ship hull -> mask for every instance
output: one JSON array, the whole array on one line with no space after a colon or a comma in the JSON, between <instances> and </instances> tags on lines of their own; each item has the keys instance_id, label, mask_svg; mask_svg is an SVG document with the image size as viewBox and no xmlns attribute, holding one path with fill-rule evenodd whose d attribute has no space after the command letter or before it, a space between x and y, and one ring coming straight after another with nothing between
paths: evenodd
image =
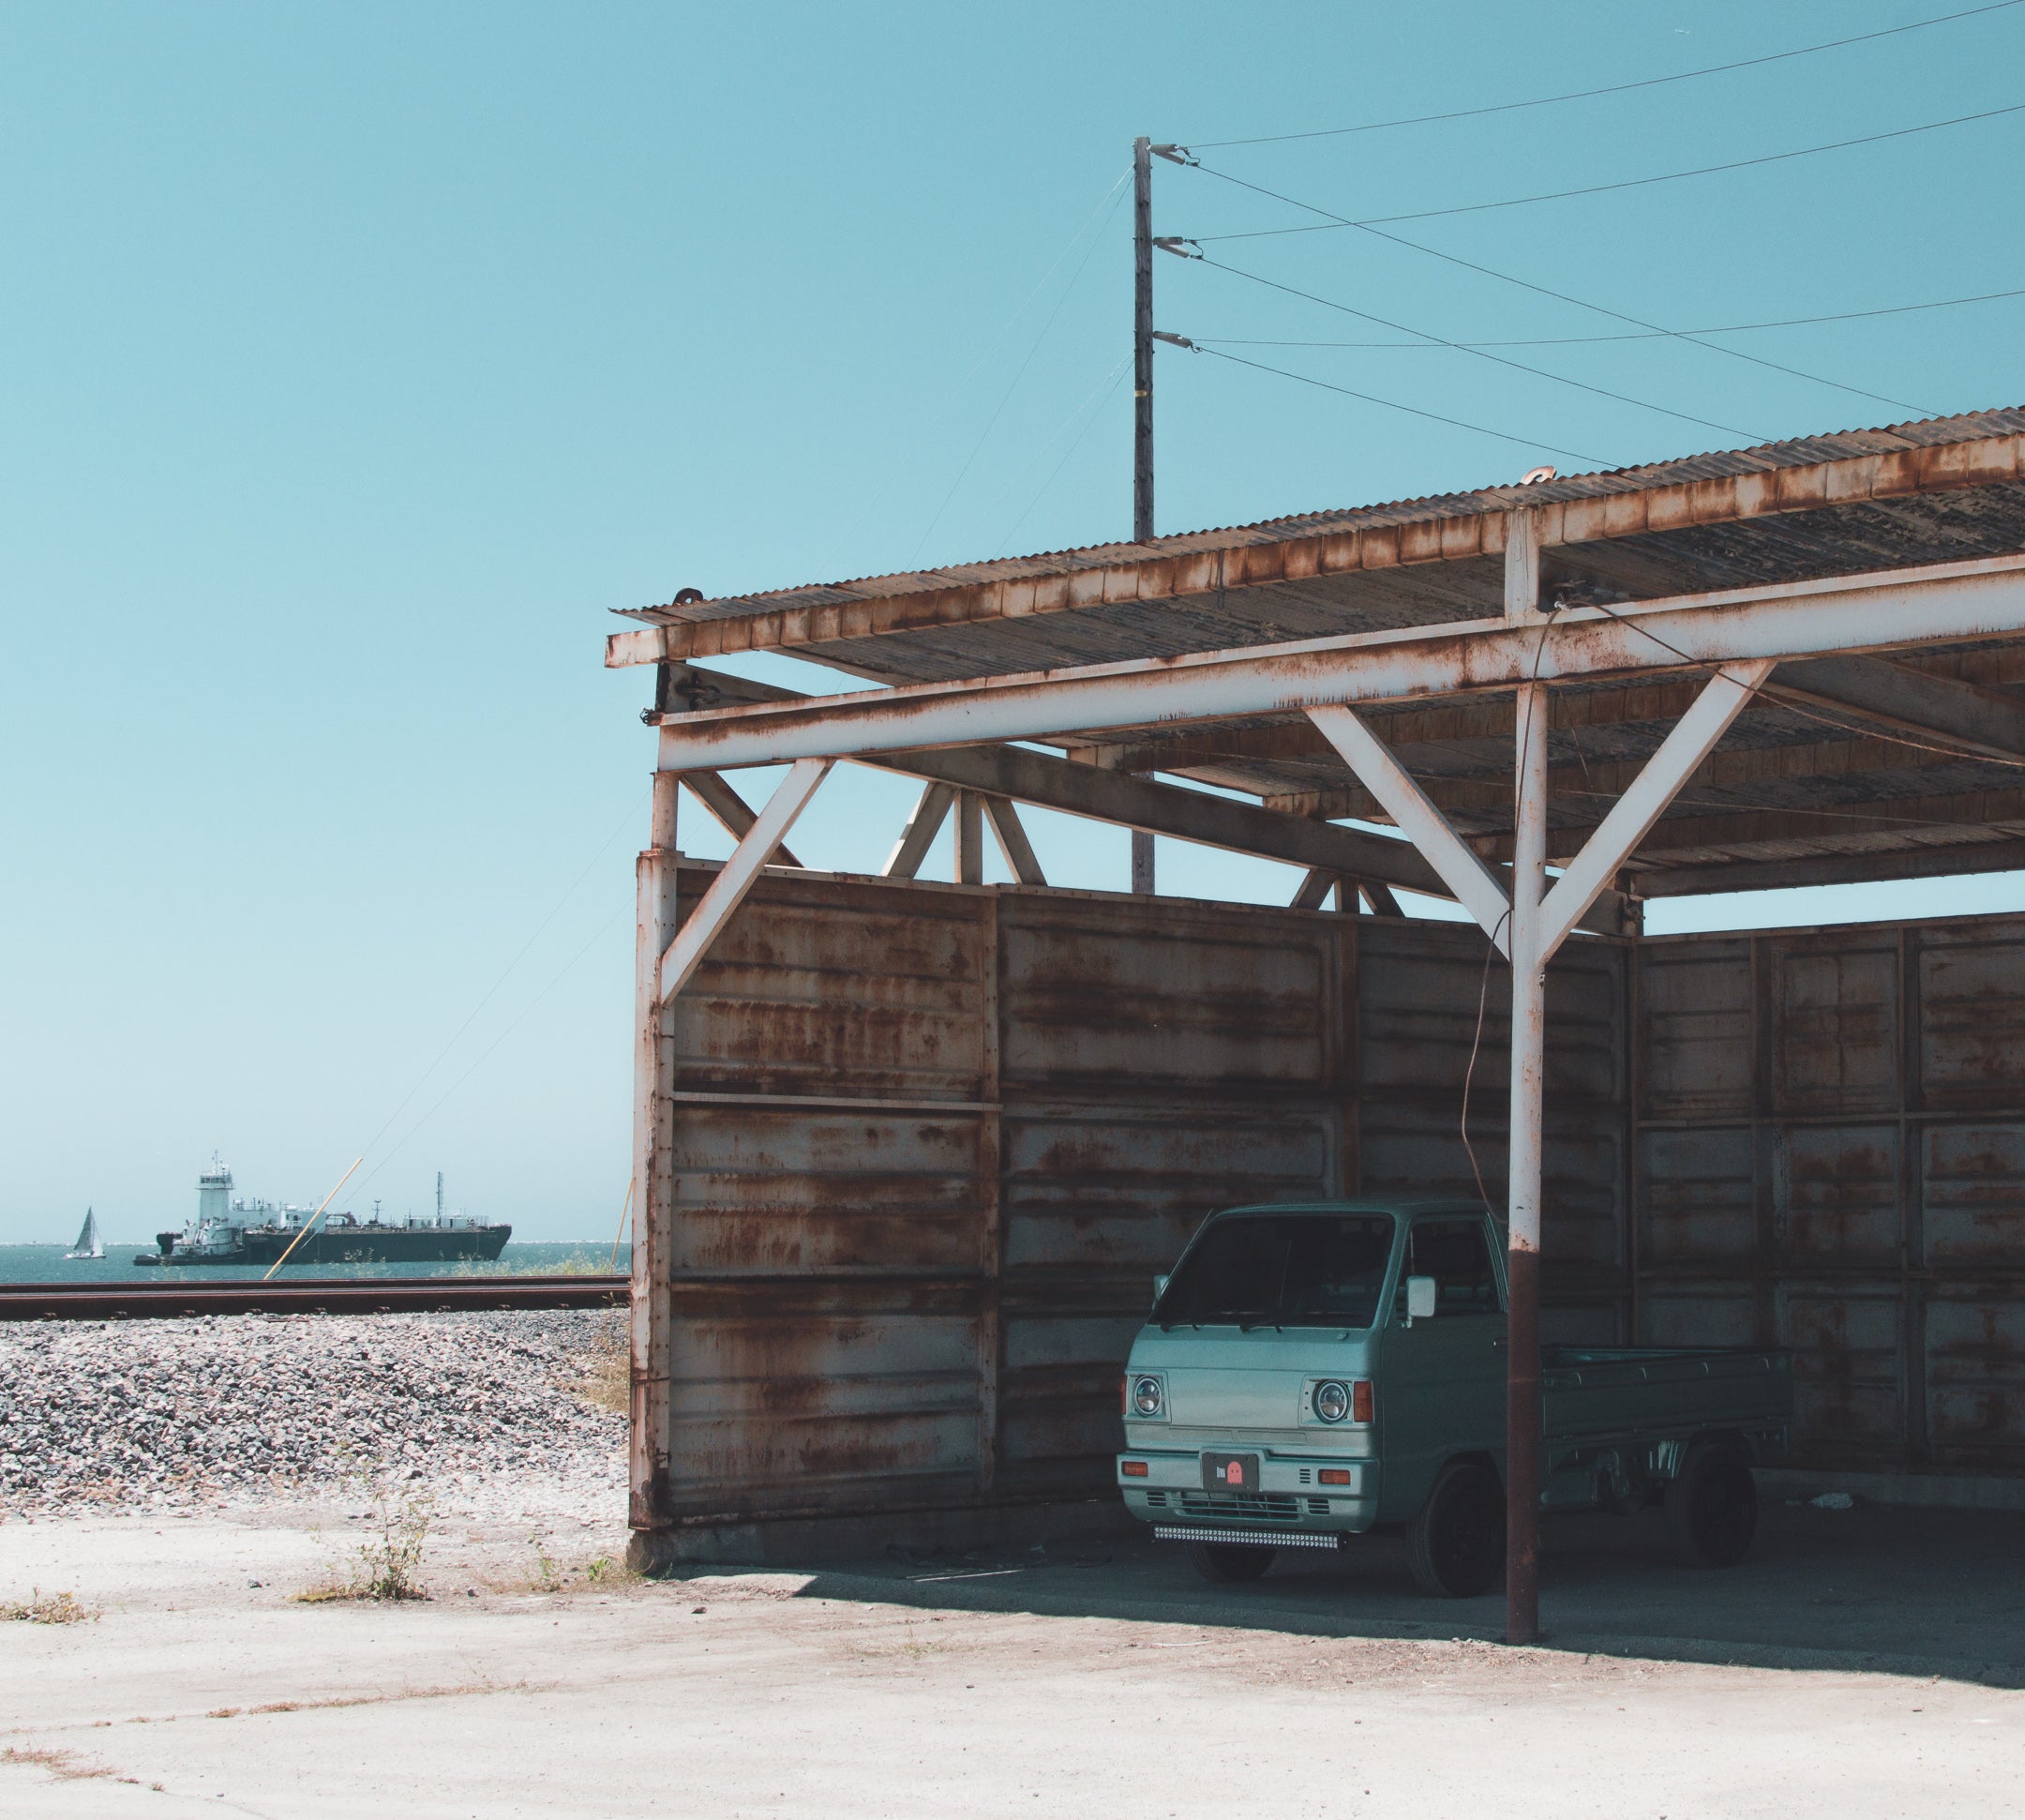
<instances>
[{"instance_id":1,"label":"ship hull","mask_svg":"<svg viewBox=\"0 0 2025 1820\"><path fill-rule=\"evenodd\" d=\"M288 1251L296 1235L287 1230L248 1229L237 1248L215 1253L178 1253L165 1248L161 1256L135 1260L170 1266L232 1265L274 1265L288 1252L288 1267L368 1263L429 1263L498 1260L511 1234L510 1224L469 1229L451 1229L357 1226L316 1230Z\"/></svg>"}]
</instances>

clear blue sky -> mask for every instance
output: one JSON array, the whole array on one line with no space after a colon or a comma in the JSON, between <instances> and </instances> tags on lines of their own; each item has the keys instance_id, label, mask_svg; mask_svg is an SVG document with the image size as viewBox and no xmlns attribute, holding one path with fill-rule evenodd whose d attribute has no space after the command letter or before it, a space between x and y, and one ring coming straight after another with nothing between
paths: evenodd
<instances>
[{"instance_id":1,"label":"clear blue sky","mask_svg":"<svg viewBox=\"0 0 2025 1820\"><path fill-rule=\"evenodd\" d=\"M442 1167L454 1200L543 1237L609 1232L627 1177L631 872L646 796L645 674L599 668L608 608L1109 539L1129 530L1129 218L1114 193L1135 132L1193 143L1432 113L1666 74L1930 17L1949 3L1602 5L520 7L0 5L0 662L7 788L0 795L0 1239L68 1237L87 1200L123 1239L188 1213L197 1166L218 1148L251 1193L315 1197L370 1139L368 1198L422 1208ZM1513 349L1511 357L1747 434L1732 434L1443 350L1281 348L1233 351L1522 438L1516 444L1165 349L1159 382L1160 528L1181 530L1509 479L1557 446L1620 463L1916 414L1673 342ZM2018 242L2025 113L1721 175L1404 225L1429 246L1674 328L1912 304L2025 286ZM2025 7L1871 43L1636 94L1425 127L1203 154L1223 171L1344 213L1391 214L1566 188L1793 149L2015 103ZM2018 402L2025 300L1731 337L1729 344L1929 412ZM1454 340L1589 335L1612 323L1361 233L1223 242L1228 262ZM1219 272L1161 261L1160 325L1198 338L1402 339ZM906 789L852 772L828 789L794 844L815 863L876 867L904 811ZM1311 219L1201 173L1157 167L1156 232L1204 235ZM1751 908L1750 920L2018 906L2020 882L2007 878ZM1064 882L1122 884L1123 835L1035 817L1036 845ZM1289 875L1163 844L1171 888L1283 899ZM724 850L698 816L684 846Z\"/></svg>"}]
</instances>

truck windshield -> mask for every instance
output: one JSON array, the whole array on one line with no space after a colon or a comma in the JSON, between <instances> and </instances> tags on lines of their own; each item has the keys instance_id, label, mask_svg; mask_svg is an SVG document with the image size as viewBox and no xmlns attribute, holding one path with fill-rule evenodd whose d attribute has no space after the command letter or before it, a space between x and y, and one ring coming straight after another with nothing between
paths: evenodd
<instances>
[{"instance_id":1,"label":"truck windshield","mask_svg":"<svg viewBox=\"0 0 2025 1820\"><path fill-rule=\"evenodd\" d=\"M1152 1319L1161 1326L1216 1325L1360 1328L1372 1325L1393 1241L1395 1221L1386 1214L1285 1213L1229 1215L1214 1222L1186 1255L1156 1305Z\"/></svg>"}]
</instances>

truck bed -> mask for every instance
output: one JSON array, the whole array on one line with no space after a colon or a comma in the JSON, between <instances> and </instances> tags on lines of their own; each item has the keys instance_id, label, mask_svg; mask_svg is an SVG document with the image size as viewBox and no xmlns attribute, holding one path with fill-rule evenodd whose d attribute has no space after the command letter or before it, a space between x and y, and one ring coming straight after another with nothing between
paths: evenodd
<instances>
[{"instance_id":1,"label":"truck bed","mask_svg":"<svg viewBox=\"0 0 2025 1820\"><path fill-rule=\"evenodd\" d=\"M1617 1445L1685 1440L1710 1431L1737 1432L1762 1450L1780 1439L1792 1409L1791 1357L1782 1350L1562 1346L1542 1349L1543 1434L1550 1460L1588 1445Z\"/></svg>"}]
</instances>

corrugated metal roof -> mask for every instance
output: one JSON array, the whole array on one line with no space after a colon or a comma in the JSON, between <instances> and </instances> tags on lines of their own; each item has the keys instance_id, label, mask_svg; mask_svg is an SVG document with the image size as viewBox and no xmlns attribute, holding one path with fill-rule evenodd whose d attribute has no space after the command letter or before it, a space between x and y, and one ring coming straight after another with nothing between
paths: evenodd
<instances>
[{"instance_id":1,"label":"corrugated metal roof","mask_svg":"<svg viewBox=\"0 0 2025 1820\"><path fill-rule=\"evenodd\" d=\"M997 560L724 596L697 602L618 610L660 624L688 624L747 613L879 599L1107 567L1153 556L1201 554L1278 541L1508 512L1515 507L1599 499L1687 483L1816 465L1865 456L2025 433L2025 408L2002 408L1880 428L1849 429L1732 450L1714 451L1631 468L1564 476L1528 486L1514 484L1163 535L1144 545L1124 541Z\"/></svg>"},{"instance_id":2,"label":"corrugated metal roof","mask_svg":"<svg viewBox=\"0 0 2025 1820\"><path fill-rule=\"evenodd\" d=\"M1941 563L2025 550L2025 409L2006 408L1882 428L1848 430L1625 469L1056 552L634 611L663 630L653 654L680 660L757 649L788 650L877 683L939 682L1496 616L1503 610L1504 530L1514 506L1540 509L1542 591L1627 600ZM1936 851L1960 854L2025 837L2025 763L1946 749L1921 751L1879 724L1826 724L1767 694L1750 707L1647 837L1629 868L1664 891L1666 874L1693 875L1691 889L1748 888L1754 870L1847 862L1856 876L1938 869ZM1068 745L1112 745L1126 766L1238 790L1295 813L1378 820L1378 807L1299 715L1208 726L1096 730ZM1687 704L1678 678L1651 687L1603 680L1586 708L1581 684L1555 691L1553 851L1572 850ZM1486 855L1509 845L1509 702L1477 695L1463 703L1384 709L1375 717L1401 758ZM2025 645L1900 654L1909 667L2025 700Z\"/></svg>"}]
</instances>

